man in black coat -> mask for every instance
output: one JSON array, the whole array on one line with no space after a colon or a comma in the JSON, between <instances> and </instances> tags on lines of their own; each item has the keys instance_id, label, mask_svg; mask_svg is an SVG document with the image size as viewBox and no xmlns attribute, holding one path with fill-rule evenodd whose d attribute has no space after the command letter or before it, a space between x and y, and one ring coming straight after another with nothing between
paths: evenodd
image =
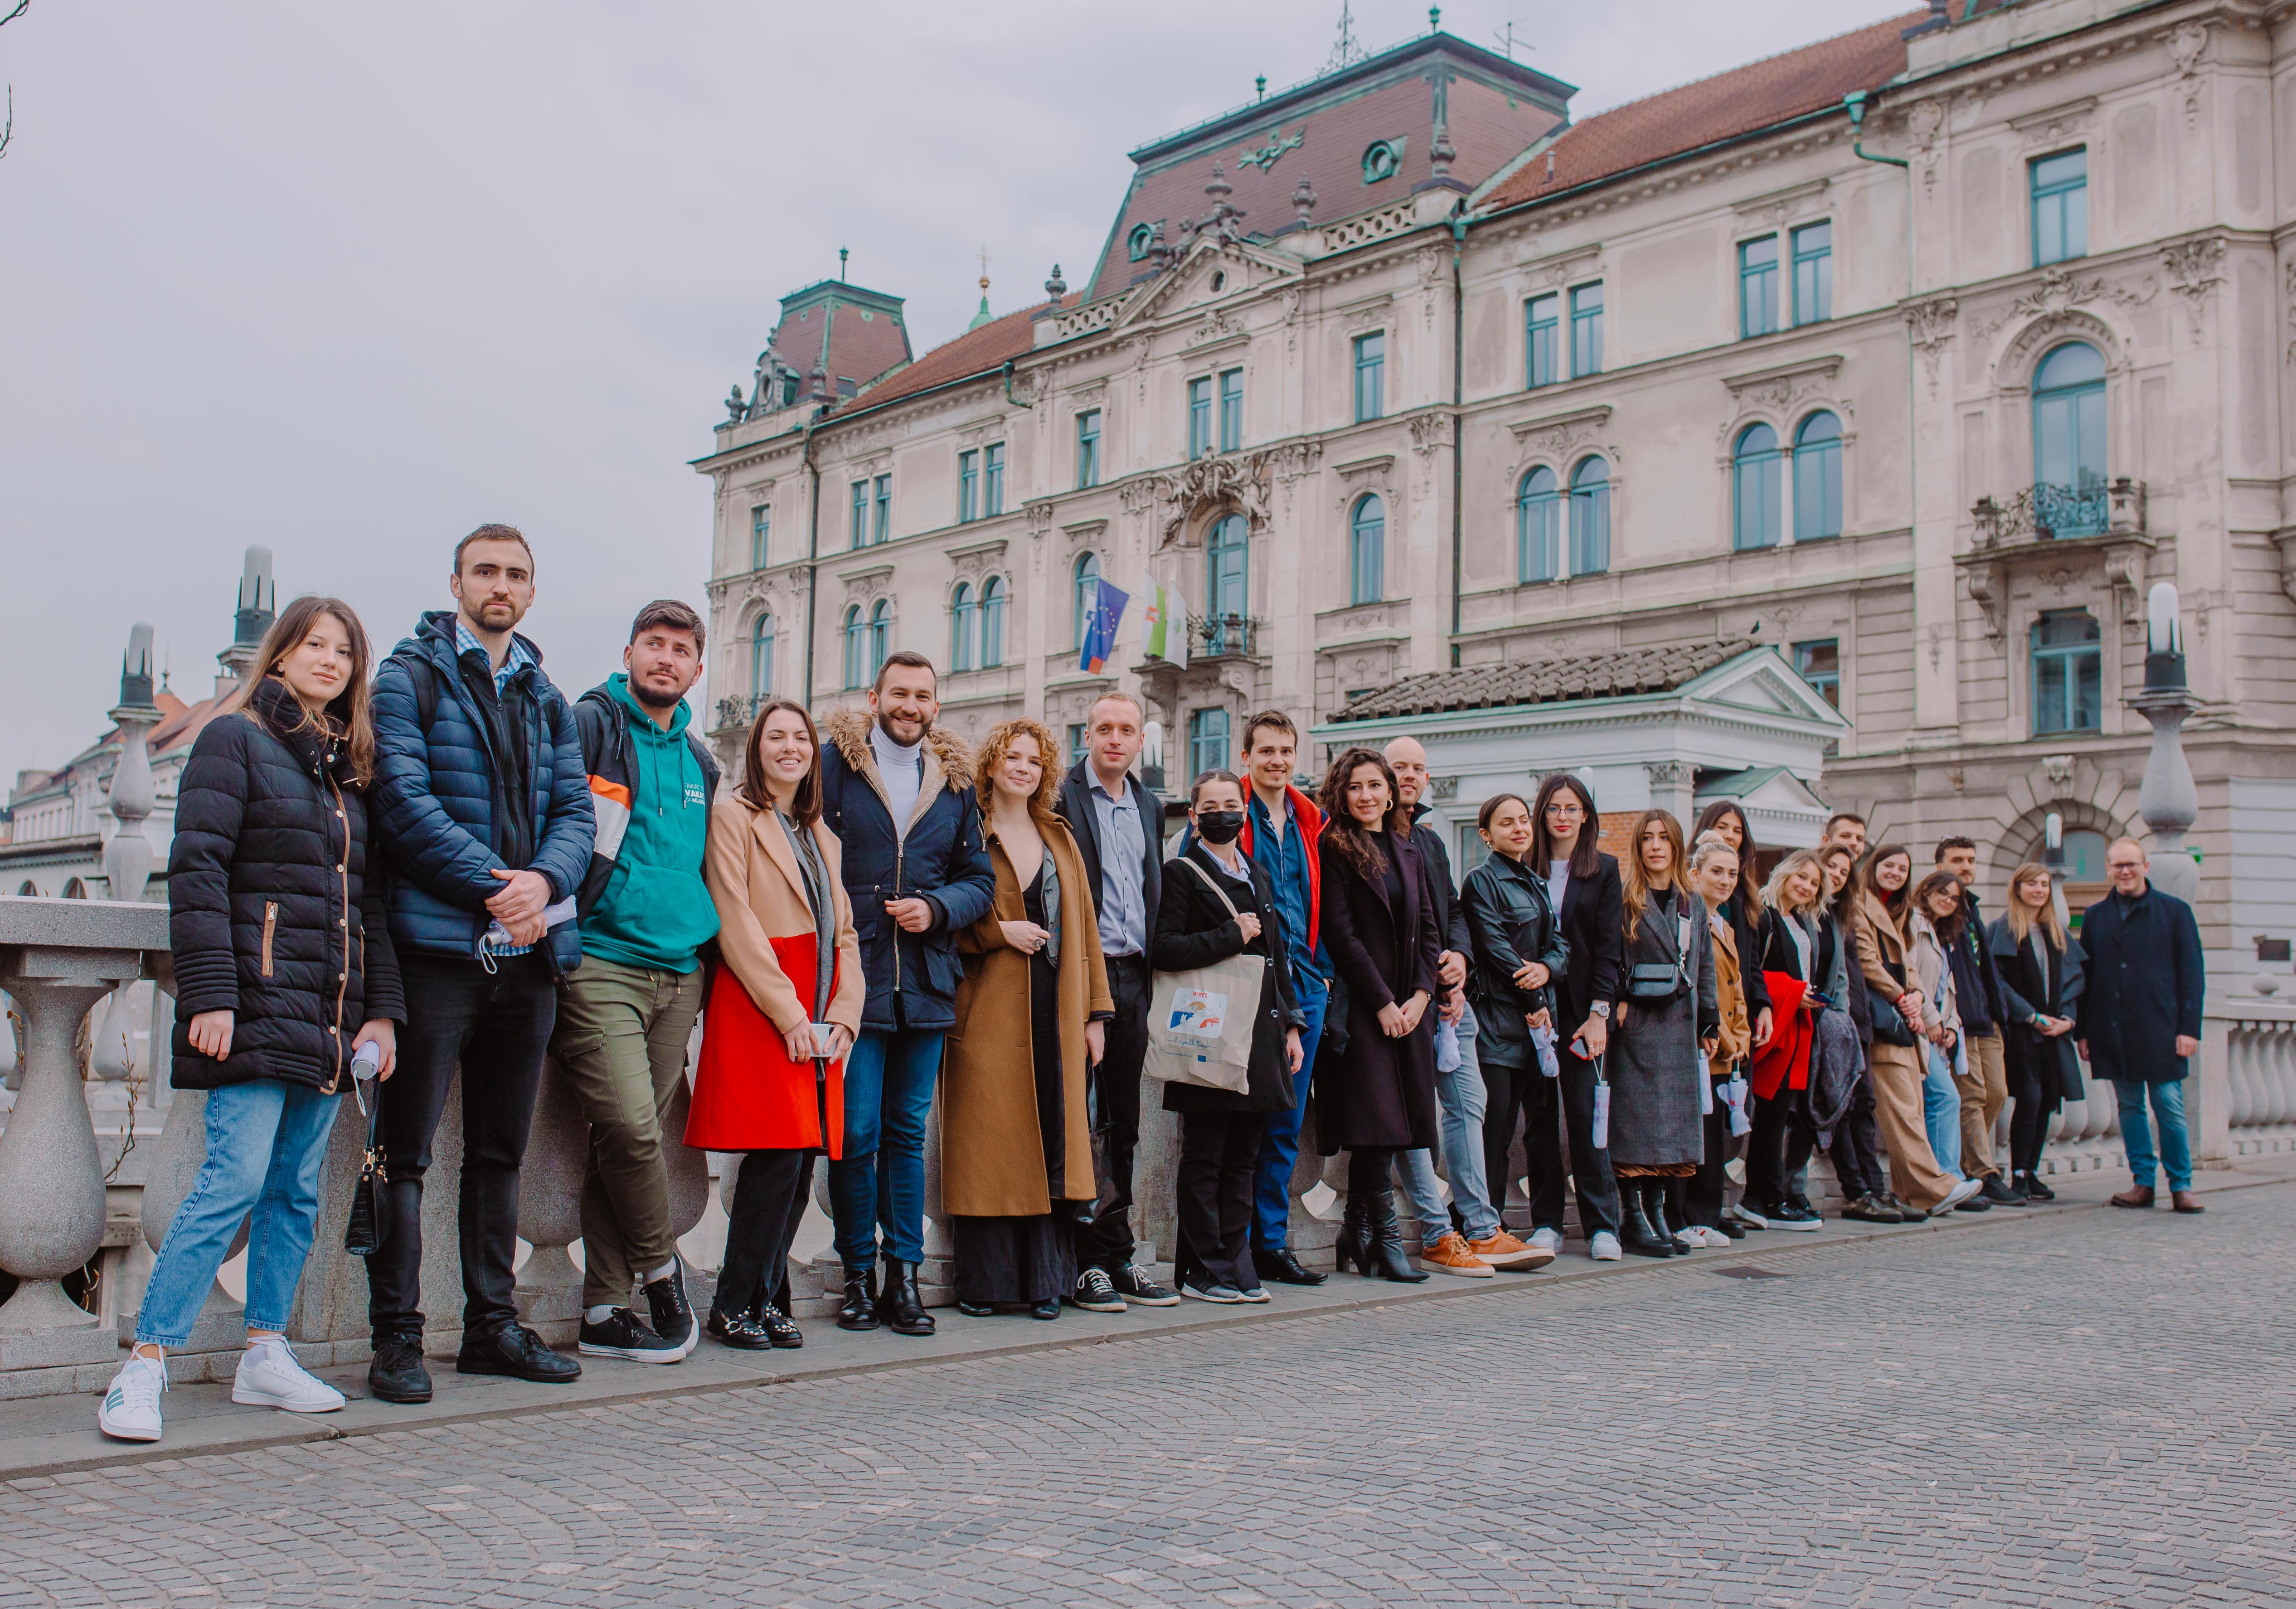
<instances>
[{"instance_id":1,"label":"man in black coat","mask_svg":"<svg viewBox=\"0 0 2296 1609\"><path fill-rule=\"evenodd\" d=\"M1091 887L1115 1018L1107 1024L1103 1057L1093 1071L1098 1194L1094 1223L1079 1227L1077 1242L1078 1277L1072 1304L1095 1311L1122 1311L1128 1305L1175 1306L1181 1298L1133 1261L1136 1245L1129 1221L1152 981L1149 954L1161 896L1161 807L1129 770L1144 743L1144 711L1131 694L1111 692L1095 701L1087 715L1086 756L1068 771L1060 792L1058 809L1076 837Z\"/></svg>"},{"instance_id":2,"label":"man in black coat","mask_svg":"<svg viewBox=\"0 0 2296 1609\"><path fill-rule=\"evenodd\" d=\"M2190 1059L2199 1053L2204 990L2203 955L2194 912L2187 903L2150 886L2148 855L2135 840L2124 838L2111 845L2106 861L2113 890L2084 915L2079 939L2088 958L2088 981L2077 1007L2076 1046L2096 1076L2115 1082L2124 1143L2134 1182L2131 1188L2111 1198L2115 1206L2142 1210L2153 1206L2156 1153L2145 1111L2147 1091L2159 1128L2158 1162L2168 1173L2173 1205L2177 1212L2198 1213L2204 1210L2191 1190L2193 1164L2183 1095Z\"/></svg>"}]
</instances>

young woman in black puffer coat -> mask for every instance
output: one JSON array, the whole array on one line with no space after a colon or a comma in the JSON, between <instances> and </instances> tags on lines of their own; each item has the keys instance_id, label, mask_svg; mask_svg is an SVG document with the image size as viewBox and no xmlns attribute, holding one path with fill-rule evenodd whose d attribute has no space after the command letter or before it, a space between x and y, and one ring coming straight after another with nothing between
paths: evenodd
<instances>
[{"instance_id":1,"label":"young woman in black puffer coat","mask_svg":"<svg viewBox=\"0 0 2296 1609\"><path fill-rule=\"evenodd\" d=\"M342 1395L300 1367L282 1333L315 1235L320 1173L341 1093L354 1084L353 1063L366 1044L381 1079L395 1066L395 1027L406 1014L378 878L373 880L364 788L373 774L374 743L368 706L370 649L356 614L338 600L305 597L291 603L262 643L251 683L201 730L179 787L168 885L178 1020L174 1035L174 1088L206 1091L206 1158L160 1250L137 1318L135 1348L105 1394L98 1427L117 1439L158 1441L167 1348L184 1346L242 1221L251 1213L246 1297L248 1346L234 1379L233 1400L309 1413L341 1408Z\"/></svg>"}]
</instances>

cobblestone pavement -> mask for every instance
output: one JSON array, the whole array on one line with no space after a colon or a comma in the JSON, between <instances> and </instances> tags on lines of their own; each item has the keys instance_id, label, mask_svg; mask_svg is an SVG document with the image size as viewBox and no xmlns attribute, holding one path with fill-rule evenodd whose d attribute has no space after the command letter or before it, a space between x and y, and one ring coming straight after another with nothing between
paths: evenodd
<instances>
[{"instance_id":1,"label":"cobblestone pavement","mask_svg":"<svg viewBox=\"0 0 2296 1609\"><path fill-rule=\"evenodd\" d=\"M120 1467L0 1485L0 1605L1128 1605L1590 1604L2206 1605L2296 1602L2296 1188L2257 1187L2213 1194L2204 1219L2091 1211L1958 1234L1834 1246L1753 1236L1767 1279L1716 1276L1751 1264L1725 1252L1561 1290L1517 1277L1478 1296L1283 1322Z\"/></svg>"}]
</instances>

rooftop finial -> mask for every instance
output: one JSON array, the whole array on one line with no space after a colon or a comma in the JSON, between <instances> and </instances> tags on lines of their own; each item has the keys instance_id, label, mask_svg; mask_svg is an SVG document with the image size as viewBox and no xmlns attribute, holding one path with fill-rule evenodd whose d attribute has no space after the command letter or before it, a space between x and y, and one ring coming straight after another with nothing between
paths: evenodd
<instances>
[{"instance_id":1,"label":"rooftop finial","mask_svg":"<svg viewBox=\"0 0 2296 1609\"><path fill-rule=\"evenodd\" d=\"M1324 70L1328 72L1339 70L1365 58L1365 53L1355 37L1349 0L1343 0L1337 39Z\"/></svg>"},{"instance_id":2,"label":"rooftop finial","mask_svg":"<svg viewBox=\"0 0 2296 1609\"><path fill-rule=\"evenodd\" d=\"M1429 12L1431 33L1440 33L1440 5L1431 5Z\"/></svg>"},{"instance_id":3,"label":"rooftop finial","mask_svg":"<svg viewBox=\"0 0 2296 1609\"><path fill-rule=\"evenodd\" d=\"M1055 305L1059 304L1067 293L1068 286L1063 277L1060 265L1055 262L1051 275L1044 285L1050 301Z\"/></svg>"},{"instance_id":4,"label":"rooftop finial","mask_svg":"<svg viewBox=\"0 0 2296 1609\"><path fill-rule=\"evenodd\" d=\"M1300 224L1304 226L1308 223L1317 200L1316 193L1304 170L1290 199Z\"/></svg>"},{"instance_id":5,"label":"rooftop finial","mask_svg":"<svg viewBox=\"0 0 2296 1609\"><path fill-rule=\"evenodd\" d=\"M849 249L841 246L839 250L840 267L839 280L843 283L847 278L847 270Z\"/></svg>"},{"instance_id":6,"label":"rooftop finial","mask_svg":"<svg viewBox=\"0 0 2296 1609\"><path fill-rule=\"evenodd\" d=\"M968 326L968 330L979 328L992 321L988 294L990 281L988 270L991 259L984 242L979 252L981 273L978 283L981 292L980 306L973 319Z\"/></svg>"},{"instance_id":7,"label":"rooftop finial","mask_svg":"<svg viewBox=\"0 0 2296 1609\"><path fill-rule=\"evenodd\" d=\"M1257 99L1264 100L1267 90L1267 78L1265 74L1256 76L1256 81Z\"/></svg>"}]
</instances>

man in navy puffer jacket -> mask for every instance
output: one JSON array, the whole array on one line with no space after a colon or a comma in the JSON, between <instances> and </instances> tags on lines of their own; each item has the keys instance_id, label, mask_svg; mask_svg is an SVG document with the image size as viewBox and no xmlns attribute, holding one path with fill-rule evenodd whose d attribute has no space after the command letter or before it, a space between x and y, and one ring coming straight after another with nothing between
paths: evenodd
<instances>
[{"instance_id":1,"label":"man in navy puffer jacket","mask_svg":"<svg viewBox=\"0 0 2296 1609\"><path fill-rule=\"evenodd\" d=\"M451 586L458 609L429 612L378 670L373 698L379 760L370 810L393 869L389 924L404 975L409 1020L382 1114L388 1178L382 1243L369 1259L372 1394L388 1401L427 1402L432 1389L422 1359L421 1205L423 1178L446 1093L461 1066L464 1143L459 1220L465 1304L458 1371L555 1382L575 1379L580 1368L518 1323L513 1276L521 1166L556 1011L555 979L580 964L574 898L590 866L594 825L580 740L570 704L542 672L539 650L512 629L532 604L532 551L515 528L487 524L458 545Z\"/></svg>"}]
</instances>

